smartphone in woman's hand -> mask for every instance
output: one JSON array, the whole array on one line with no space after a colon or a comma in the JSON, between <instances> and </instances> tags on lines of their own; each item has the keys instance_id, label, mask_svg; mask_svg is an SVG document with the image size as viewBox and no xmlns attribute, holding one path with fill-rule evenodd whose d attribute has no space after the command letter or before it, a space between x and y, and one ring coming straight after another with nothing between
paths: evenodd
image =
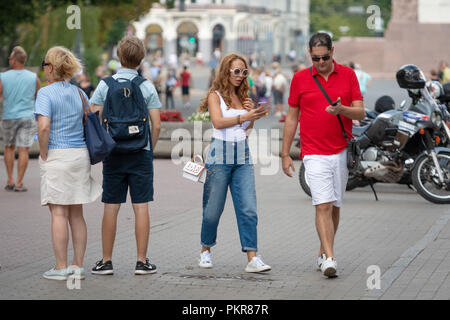
<instances>
[{"instance_id":1,"label":"smartphone in woman's hand","mask_svg":"<svg viewBox=\"0 0 450 320\"><path fill-rule=\"evenodd\" d=\"M258 108L261 107L263 107L261 111L258 112L265 113L267 117L268 116L270 108L270 105L266 102L258 102Z\"/></svg>"}]
</instances>

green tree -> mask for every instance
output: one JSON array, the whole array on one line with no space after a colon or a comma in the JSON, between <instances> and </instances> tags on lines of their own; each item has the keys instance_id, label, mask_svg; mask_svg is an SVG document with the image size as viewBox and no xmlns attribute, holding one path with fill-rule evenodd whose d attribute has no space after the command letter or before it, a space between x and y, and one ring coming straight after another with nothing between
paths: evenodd
<instances>
[{"instance_id":1,"label":"green tree","mask_svg":"<svg viewBox=\"0 0 450 320\"><path fill-rule=\"evenodd\" d=\"M391 0L312 0L310 3L310 20L311 22L310 29L312 33L321 30L331 31L334 36L334 40L338 40L342 36L375 36L375 32L367 27L367 20L370 15L366 13L367 8L372 5L377 5L380 9L381 17L384 21L384 26L386 27L391 15ZM348 8L352 6L359 6L363 7L364 14L355 14L349 13ZM346 26L350 28L347 32L343 32L340 28L342 26Z\"/></svg>"},{"instance_id":2,"label":"green tree","mask_svg":"<svg viewBox=\"0 0 450 320\"><path fill-rule=\"evenodd\" d=\"M130 21L135 20L149 11L154 0L81 0L77 1L57 0L17 0L5 11L5 2L0 1L0 29L3 35L0 39L0 66L7 66L9 53L16 44L24 47L28 54L27 66L39 66L47 50L53 46L60 45L72 50L80 47L80 58L93 84L97 85L96 68L102 61L102 53L107 52L111 53L113 47L123 36ZM81 12L81 30L69 30L66 25L68 15L66 11L69 4L76 4L80 6Z\"/></svg>"},{"instance_id":3,"label":"green tree","mask_svg":"<svg viewBox=\"0 0 450 320\"><path fill-rule=\"evenodd\" d=\"M92 57L99 52L98 50L106 45L105 41L114 20L130 21L138 18L149 11L154 0L16 0L12 1L0 1L0 58L0 66L7 66L9 53L14 45L23 45L27 51L32 53L28 65L36 65L41 58L44 50L54 45L63 45L72 50L77 31L67 29L65 25L68 16L66 12L67 5L76 4L83 8L82 13L82 38L87 56Z\"/></svg>"}]
</instances>

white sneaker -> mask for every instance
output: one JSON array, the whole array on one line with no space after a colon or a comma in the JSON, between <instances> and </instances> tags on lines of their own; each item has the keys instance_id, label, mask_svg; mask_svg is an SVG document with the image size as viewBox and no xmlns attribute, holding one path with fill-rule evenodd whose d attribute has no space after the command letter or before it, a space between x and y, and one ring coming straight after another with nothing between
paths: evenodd
<instances>
[{"instance_id":1,"label":"white sneaker","mask_svg":"<svg viewBox=\"0 0 450 320\"><path fill-rule=\"evenodd\" d=\"M204 268L212 268L213 266L211 260L211 255L209 251L207 250L203 252L200 255L199 267Z\"/></svg>"},{"instance_id":2,"label":"white sneaker","mask_svg":"<svg viewBox=\"0 0 450 320\"><path fill-rule=\"evenodd\" d=\"M323 262L321 266L321 271L323 272L324 276L326 276L330 278L332 277L336 277L337 267L337 265L336 260L331 257L330 257L323 261Z\"/></svg>"},{"instance_id":3,"label":"white sneaker","mask_svg":"<svg viewBox=\"0 0 450 320\"><path fill-rule=\"evenodd\" d=\"M317 271L321 271L321 267L323 262L326 260L326 256L325 253L322 253L321 256L318 257L316 261L316 263Z\"/></svg>"},{"instance_id":4,"label":"white sneaker","mask_svg":"<svg viewBox=\"0 0 450 320\"><path fill-rule=\"evenodd\" d=\"M256 256L249 262L245 269L245 272L250 272L248 273L255 272L264 272L272 270L270 269L272 268L268 265L267 265L262 261L260 256Z\"/></svg>"}]
</instances>

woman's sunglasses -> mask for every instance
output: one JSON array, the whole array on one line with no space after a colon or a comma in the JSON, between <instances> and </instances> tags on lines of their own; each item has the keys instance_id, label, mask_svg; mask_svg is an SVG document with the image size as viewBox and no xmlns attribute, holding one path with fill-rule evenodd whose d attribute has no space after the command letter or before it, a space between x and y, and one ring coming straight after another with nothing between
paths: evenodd
<instances>
[{"instance_id":1,"label":"woman's sunglasses","mask_svg":"<svg viewBox=\"0 0 450 320\"><path fill-rule=\"evenodd\" d=\"M324 61L328 61L331 57L331 56L327 54L328 55L318 56L313 56L311 57L312 61L317 62L318 62L322 59Z\"/></svg>"},{"instance_id":2,"label":"woman's sunglasses","mask_svg":"<svg viewBox=\"0 0 450 320\"><path fill-rule=\"evenodd\" d=\"M250 74L249 73L248 69L243 69L241 70L240 68L236 68L232 70L229 71L233 74L231 75L233 75L237 77L238 76L243 75L241 76L246 77Z\"/></svg>"},{"instance_id":3,"label":"woman's sunglasses","mask_svg":"<svg viewBox=\"0 0 450 320\"><path fill-rule=\"evenodd\" d=\"M45 60L43 60L41 66L43 70L45 68L43 67L50 65L50 63L46 63Z\"/></svg>"}]
</instances>

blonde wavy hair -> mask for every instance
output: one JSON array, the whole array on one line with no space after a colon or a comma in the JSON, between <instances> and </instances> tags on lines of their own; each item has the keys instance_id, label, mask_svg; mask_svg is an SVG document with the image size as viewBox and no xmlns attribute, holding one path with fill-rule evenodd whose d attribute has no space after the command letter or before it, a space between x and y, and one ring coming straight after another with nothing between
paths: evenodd
<instances>
[{"instance_id":1,"label":"blonde wavy hair","mask_svg":"<svg viewBox=\"0 0 450 320\"><path fill-rule=\"evenodd\" d=\"M47 51L45 58L45 62L50 63L53 67L55 79L65 80L73 77L75 73L82 69L82 66L79 60L74 55L71 51L66 48L59 46L53 47Z\"/></svg>"},{"instance_id":2,"label":"blonde wavy hair","mask_svg":"<svg viewBox=\"0 0 450 320\"><path fill-rule=\"evenodd\" d=\"M219 69L218 73L213 83L206 96L202 101L198 110L198 112L202 113L208 111L208 98L211 93L218 91L224 100L229 109L232 104L230 93L231 85L229 81L230 73L231 66L234 61L238 59L243 61L246 69L250 69L249 68L248 64L244 57L236 53L232 53L225 56L222 60ZM248 79L246 78L241 82L240 86L235 89L239 99L242 102L248 97L249 85Z\"/></svg>"}]
</instances>

